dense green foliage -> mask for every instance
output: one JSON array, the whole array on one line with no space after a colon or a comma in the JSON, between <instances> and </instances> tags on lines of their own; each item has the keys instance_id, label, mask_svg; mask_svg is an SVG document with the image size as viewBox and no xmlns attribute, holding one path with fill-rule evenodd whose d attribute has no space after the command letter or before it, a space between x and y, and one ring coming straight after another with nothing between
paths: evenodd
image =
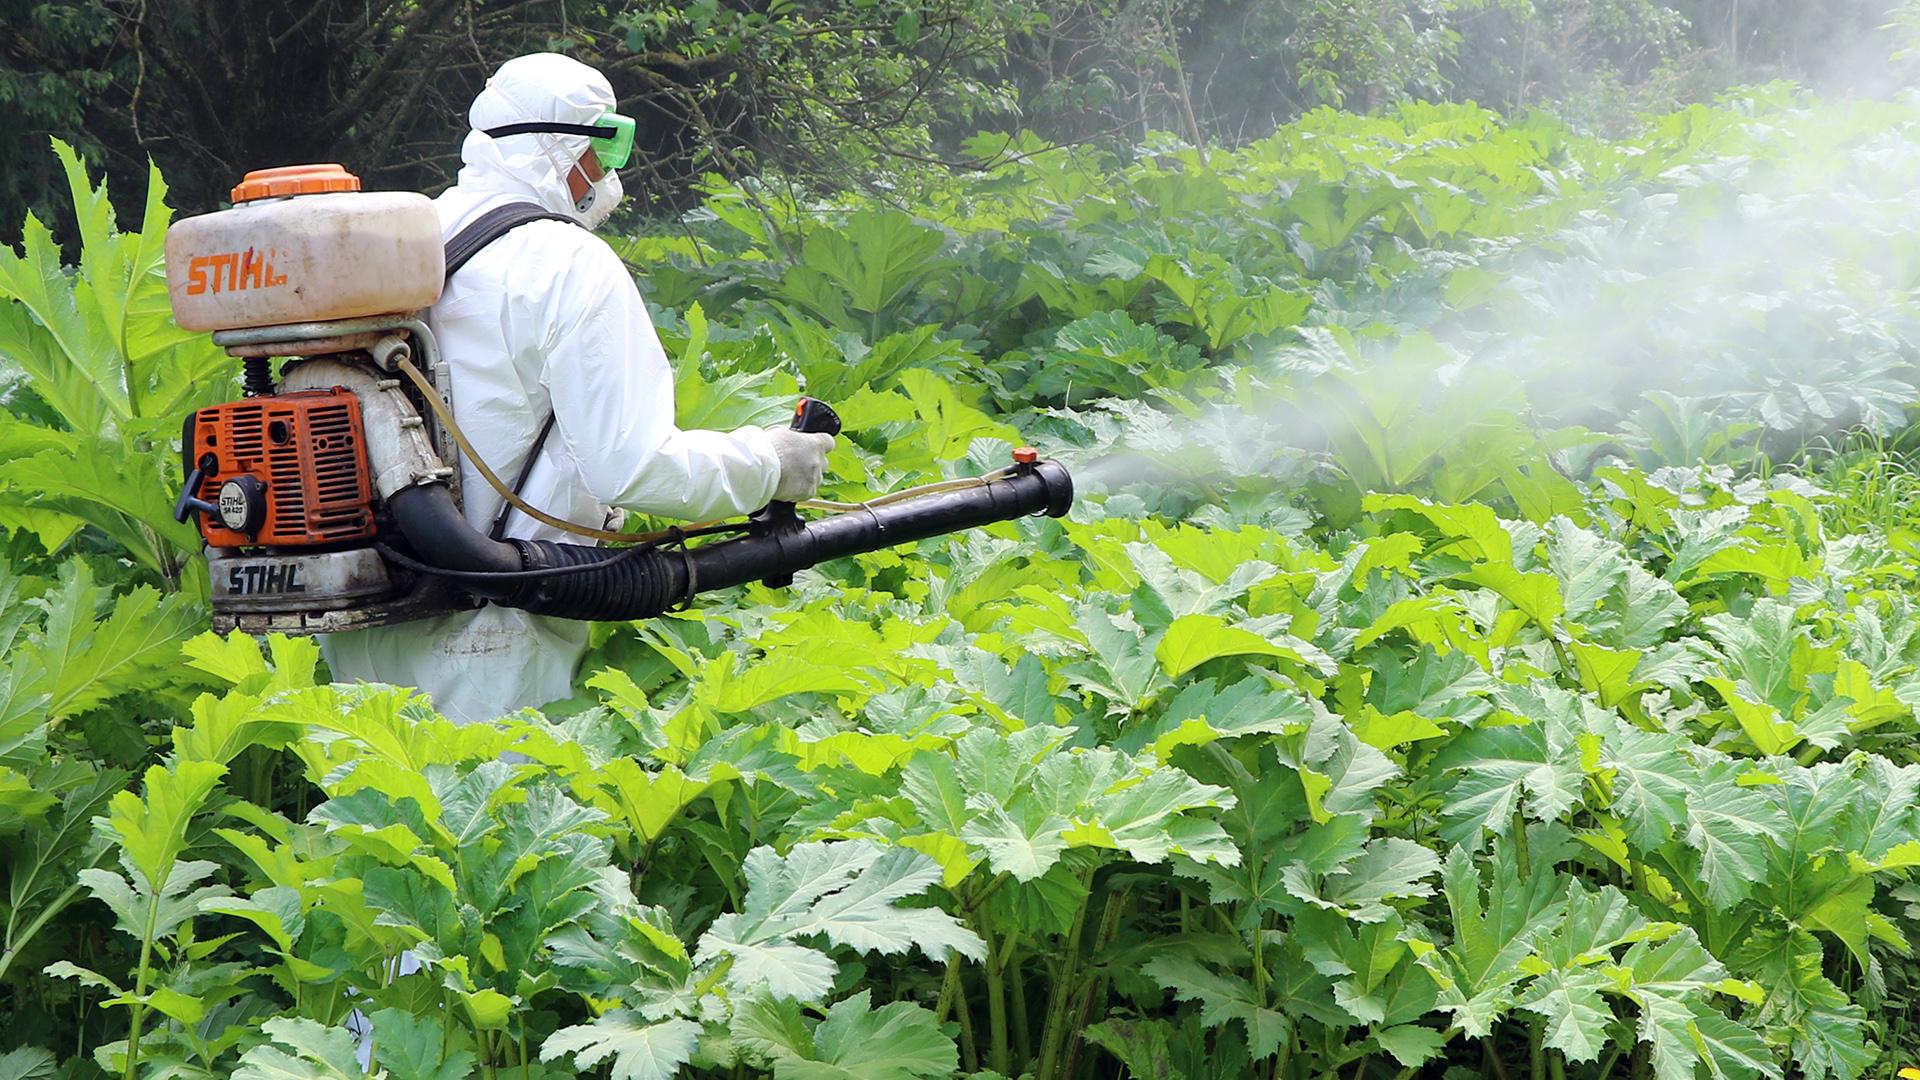
<instances>
[{"instance_id":1,"label":"dense green foliage","mask_svg":"<svg viewBox=\"0 0 1920 1080\"><path fill-rule=\"evenodd\" d=\"M495 726L455 729L408 689L327 685L309 643L192 636L201 589L151 505L166 489L161 411L223 391L204 349L155 322L159 189L140 233L114 233L82 170L70 170L87 240L79 267L62 268L37 223L3 269L4 444L41 448L48 468L0 467L8 569L0 580L0 816L6 1076L358 1077L348 1014L372 1017L375 1073L399 1080L477 1076L1084 1077L1697 1076L1880 1076L1920 1051L1911 940L1920 929L1920 662L1909 477L1898 454L1920 386L1915 349L1917 106L1808 104L1776 93L1676 112L1624 143L1462 106L1406 105L1376 117L1319 110L1232 154L1157 141L1127 161L1093 148L1035 153L981 174L826 204L717 180L680 227L626 242L679 371L682 422L721 425L774 414L798 388L832 400L846 421L827 495L844 498L996 466L1022 441L1068 460L1086 488L1076 512L846 561L653 622L599 627L579 697ZM96 455L103 482L52 469Z\"/></svg>"}]
</instances>

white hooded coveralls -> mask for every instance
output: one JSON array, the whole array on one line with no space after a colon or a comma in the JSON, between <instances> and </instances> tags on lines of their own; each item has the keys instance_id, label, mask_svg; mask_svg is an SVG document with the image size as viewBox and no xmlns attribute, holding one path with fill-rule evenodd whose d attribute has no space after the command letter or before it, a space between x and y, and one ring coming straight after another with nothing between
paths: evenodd
<instances>
[{"instance_id":1,"label":"white hooded coveralls","mask_svg":"<svg viewBox=\"0 0 1920 1080\"><path fill-rule=\"evenodd\" d=\"M778 458L766 432L755 427L731 433L679 430L674 423L674 377L636 285L609 245L583 228L560 221L536 221L513 230L478 253L456 274L426 319L451 367L454 415L477 450L498 476L517 477L549 409L557 420L521 493L528 502L568 521L600 526L615 507L694 520L748 512L769 502L779 478ZM431 694L439 711L459 723L475 723L570 696L576 668L587 647L589 624L490 605L477 610L381 628L330 635L322 644L335 678L415 686ZM504 63L472 105L457 183L434 201L447 240L487 210L527 200L574 216L565 178L538 141L558 140L569 164L588 149L585 137L548 134L489 138L481 129L537 119L588 125L616 105L610 84L593 68L557 54L537 54ZM464 458L460 465L465 520L485 532L503 500ZM580 543L592 542L536 523L516 511L509 519L506 536Z\"/></svg>"}]
</instances>

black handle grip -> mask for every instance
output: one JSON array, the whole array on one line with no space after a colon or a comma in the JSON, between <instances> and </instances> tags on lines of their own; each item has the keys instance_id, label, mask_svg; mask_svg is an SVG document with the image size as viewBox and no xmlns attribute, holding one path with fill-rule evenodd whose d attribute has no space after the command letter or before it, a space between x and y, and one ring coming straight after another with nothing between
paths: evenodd
<instances>
[{"instance_id":1,"label":"black handle grip","mask_svg":"<svg viewBox=\"0 0 1920 1080\"><path fill-rule=\"evenodd\" d=\"M174 509L175 520L184 523L197 514L204 513L217 513L217 508L214 504L198 498L196 494L202 484L204 473L200 468L194 468L189 473Z\"/></svg>"},{"instance_id":2,"label":"black handle grip","mask_svg":"<svg viewBox=\"0 0 1920 1080\"><path fill-rule=\"evenodd\" d=\"M842 431L841 419L826 402L803 396L797 404L790 430L808 433L822 433L837 437ZM770 532L791 532L800 529L802 525L793 503L775 501L752 517L758 524ZM784 588L792 583L792 572L783 572L768 576L763 583L772 588Z\"/></svg>"},{"instance_id":3,"label":"black handle grip","mask_svg":"<svg viewBox=\"0 0 1920 1080\"><path fill-rule=\"evenodd\" d=\"M836 412L826 403L817 399L802 397L798 403L793 420L790 426L792 430L810 433L823 433L838 437L842 430L841 421Z\"/></svg>"}]
</instances>

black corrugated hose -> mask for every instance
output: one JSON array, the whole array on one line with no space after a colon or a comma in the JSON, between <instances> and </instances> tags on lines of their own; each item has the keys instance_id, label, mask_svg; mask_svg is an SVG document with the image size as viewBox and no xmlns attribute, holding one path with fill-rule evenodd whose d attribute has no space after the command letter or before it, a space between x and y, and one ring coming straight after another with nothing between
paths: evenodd
<instances>
[{"instance_id":1,"label":"black corrugated hose","mask_svg":"<svg viewBox=\"0 0 1920 1080\"><path fill-rule=\"evenodd\" d=\"M1063 517L1071 507L1074 490L1069 472L1057 462L1042 461L1021 465L982 483L813 519L773 518L748 523L748 535L695 547L656 544L612 549L546 541L493 541L465 523L444 484L408 488L388 501L396 523L412 550L411 557L385 548L382 554L415 570L458 580L466 590L495 603L545 615L595 621L650 619L690 600L693 595L759 580L779 580L819 563L1035 513Z\"/></svg>"}]
</instances>

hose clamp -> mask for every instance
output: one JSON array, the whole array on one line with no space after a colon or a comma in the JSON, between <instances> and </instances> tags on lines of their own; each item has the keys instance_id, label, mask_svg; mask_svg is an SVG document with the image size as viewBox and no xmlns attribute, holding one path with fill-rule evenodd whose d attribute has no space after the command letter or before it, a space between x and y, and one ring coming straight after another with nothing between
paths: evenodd
<instances>
[{"instance_id":1,"label":"hose clamp","mask_svg":"<svg viewBox=\"0 0 1920 1080\"><path fill-rule=\"evenodd\" d=\"M664 530L670 534L660 546L677 548L682 560L687 582L685 594L672 606L667 608L668 612L680 612L692 609L694 598L698 591L697 566L692 559L690 550L687 546L687 538L682 527L676 525Z\"/></svg>"}]
</instances>

